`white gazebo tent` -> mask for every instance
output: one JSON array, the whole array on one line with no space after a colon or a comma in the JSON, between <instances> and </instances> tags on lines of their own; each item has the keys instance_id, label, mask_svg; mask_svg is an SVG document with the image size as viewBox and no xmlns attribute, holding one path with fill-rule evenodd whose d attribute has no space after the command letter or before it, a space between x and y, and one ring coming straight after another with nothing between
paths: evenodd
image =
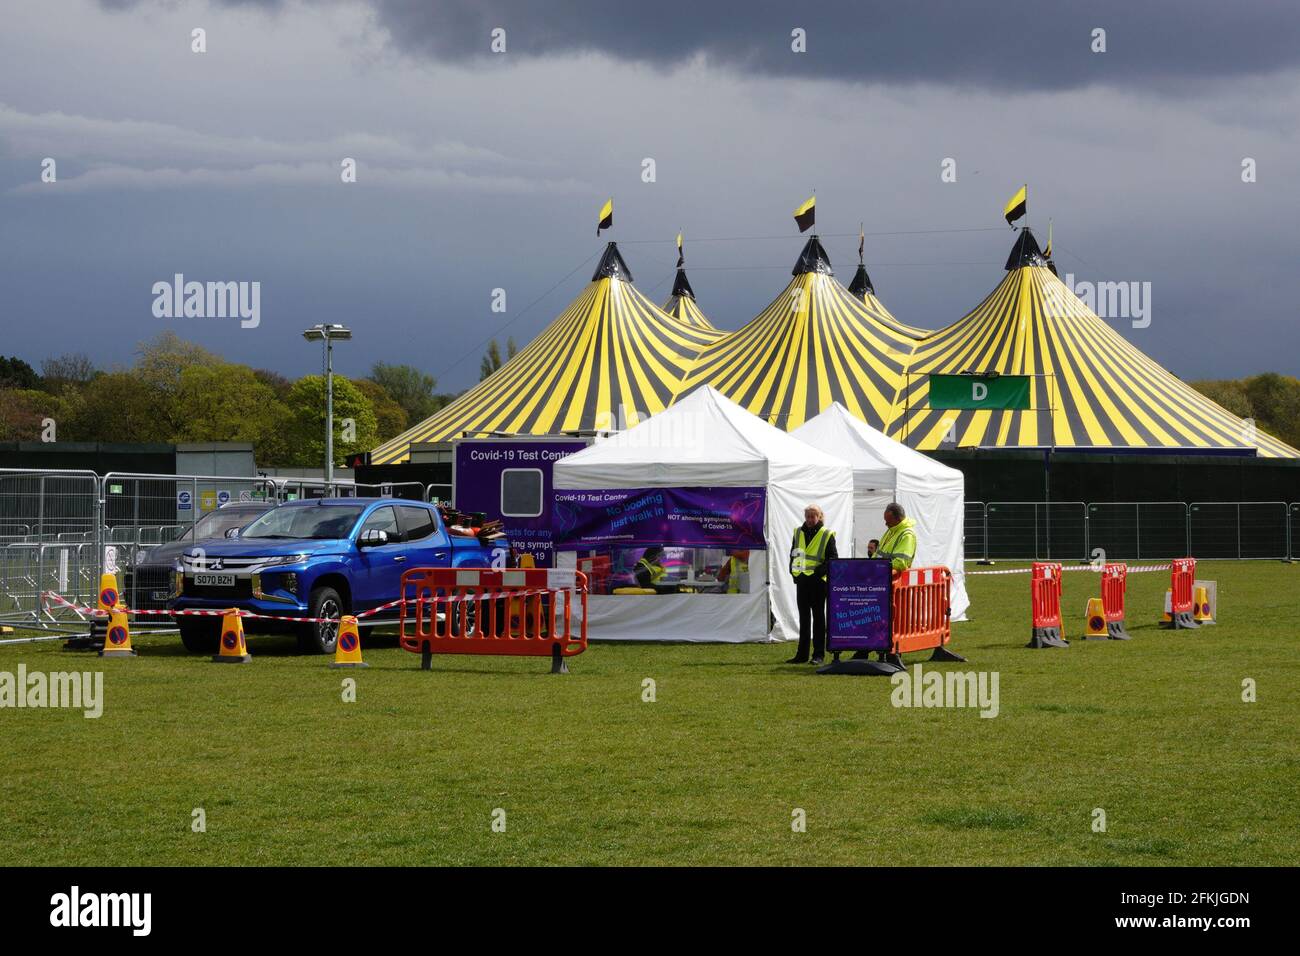
<instances>
[{"instance_id":1,"label":"white gazebo tent","mask_svg":"<svg viewBox=\"0 0 1300 956\"><path fill-rule=\"evenodd\" d=\"M952 619L963 620L970 603L964 584L964 474L890 438L863 422L838 402L790 433L814 448L829 452L848 460L854 469L854 508L853 535L856 555L866 556L866 542L884 535L883 510L891 501L897 501L917 524L917 566L943 565L953 572Z\"/></svg>"},{"instance_id":2,"label":"white gazebo tent","mask_svg":"<svg viewBox=\"0 0 1300 956\"><path fill-rule=\"evenodd\" d=\"M765 553L751 552L748 594L593 595L589 598L588 634L596 639L747 642L798 639L798 619L793 580L787 571L793 532L802 522L804 506L814 502L823 509L828 528L850 529L853 515L853 470L845 460L813 449L741 408L707 385L638 425L599 442L554 464L554 491L645 488L757 487L765 489ZM557 564L572 567L576 552L557 550ZM848 556L847 535L841 549Z\"/></svg>"}]
</instances>

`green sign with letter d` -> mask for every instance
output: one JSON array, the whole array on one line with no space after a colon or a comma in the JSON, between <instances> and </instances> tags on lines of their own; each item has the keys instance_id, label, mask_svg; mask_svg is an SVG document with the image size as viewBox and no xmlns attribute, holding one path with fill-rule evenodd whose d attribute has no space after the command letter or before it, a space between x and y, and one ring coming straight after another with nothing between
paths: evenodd
<instances>
[{"instance_id":1,"label":"green sign with letter d","mask_svg":"<svg viewBox=\"0 0 1300 956\"><path fill-rule=\"evenodd\" d=\"M965 409L1026 410L1031 408L1031 376L1015 375L951 375L931 374L929 378L930 389L929 404L933 409Z\"/></svg>"}]
</instances>

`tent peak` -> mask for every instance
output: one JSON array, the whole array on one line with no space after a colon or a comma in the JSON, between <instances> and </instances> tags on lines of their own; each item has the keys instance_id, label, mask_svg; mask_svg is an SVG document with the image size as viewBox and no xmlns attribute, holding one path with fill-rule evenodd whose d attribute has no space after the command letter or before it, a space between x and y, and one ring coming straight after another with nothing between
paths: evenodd
<instances>
[{"instance_id":1,"label":"tent peak","mask_svg":"<svg viewBox=\"0 0 1300 956\"><path fill-rule=\"evenodd\" d=\"M676 276L670 297L688 297L695 300L694 293L685 272L684 268L678 268L676 272Z\"/></svg>"},{"instance_id":2,"label":"tent peak","mask_svg":"<svg viewBox=\"0 0 1300 956\"><path fill-rule=\"evenodd\" d=\"M864 297L869 294L874 295L875 293L874 287L864 265L860 263L849 287L850 293L860 298Z\"/></svg>"},{"instance_id":3,"label":"tent peak","mask_svg":"<svg viewBox=\"0 0 1300 956\"><path fill-rule=\"evenodd\" d=\"M814 234L809 239L805 245L792 271L792 275L796 276L812 272L833 275L831 264L818 236Z\"/></svg>"},{"instance_id":4,"label":"tent peak","mask_svg":"<svg viewBox=\"0 0 1300 956\"><path fill-rule=\"evenodd\" d=\"M610 240L592 277L592 282L604 278L617 279L631 283L634 280L614 241Z\"/></svg>"},{"instance_id":5,"label":"tent peak","mask_svg":"<svg viewBox=\"0 0 1300 956\"><path fill-rule=\"evenodd\" d=\"M1028 226L1022 227L1004 267L1006 271L1012 271L1019 268L1030 266L1046 267L1048 263Z\"/></svg>"}]
</instances>

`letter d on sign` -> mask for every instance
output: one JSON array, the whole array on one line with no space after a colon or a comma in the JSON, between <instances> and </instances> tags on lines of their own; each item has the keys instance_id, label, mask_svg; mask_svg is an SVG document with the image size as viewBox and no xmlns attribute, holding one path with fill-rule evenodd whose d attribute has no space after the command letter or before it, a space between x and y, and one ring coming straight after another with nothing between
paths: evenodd
<instances>
[{"instance_id":1,"label":"letter d on sign","mask_svg":"<svg viewBox=\"0 0 1300 956\"><path fill-rule=\"evenodd\" d=\"M987 385L980 382L974 382L972 385L972 400L976 402L986 400L988 392Z\"/></svg>"}]
</instances>

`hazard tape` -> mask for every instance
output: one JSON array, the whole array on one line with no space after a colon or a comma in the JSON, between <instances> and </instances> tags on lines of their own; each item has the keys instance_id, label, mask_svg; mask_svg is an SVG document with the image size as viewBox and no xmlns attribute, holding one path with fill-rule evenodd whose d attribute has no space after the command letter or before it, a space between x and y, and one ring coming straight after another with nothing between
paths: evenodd
<instances>
[{"instance_id":1,"label":"hazard tape","mask_svg":"<svg viewBox=\"0 0 1300 956\"><path fill-rule=\"evenodd\" d=\"M323 618L299 616L263 614L241 609L134 609L119 604L113 610L134 615L223 617L233 612L242 618L274 620L301 623L340 623L340 618ZM451 603L531 597L549 593L550 589L523 589L510 591L501 590L456 596L431 596L427 598L404 599L400 598L354 615L358 619L366 618L404 604L426 604ZM111 612L87 605L71 602L55 592L42 592L42 603L51 601L74 611L100 617L108 617Z\"/></svg>"},{"instance_id":2,"label":"hazard tape","mask_svg":"<svg viewBox=\"0 0 1300 956\"><path fill-rule=\"evenodd\" d=\"M983 575L1001 575L1031 573L1032 568L1017 568L985 571L965 571L966 576ZM1171 569L1171 564L1136 566L1127 566L1127 573L1136 573L1162 571L1167 571ZM1086 565L1078 566L1063 566L1061 570L1065 572L1082 572L1089 571L1098 573L1102 571L1102 566Z\"/></svg>"}]
</instances>

